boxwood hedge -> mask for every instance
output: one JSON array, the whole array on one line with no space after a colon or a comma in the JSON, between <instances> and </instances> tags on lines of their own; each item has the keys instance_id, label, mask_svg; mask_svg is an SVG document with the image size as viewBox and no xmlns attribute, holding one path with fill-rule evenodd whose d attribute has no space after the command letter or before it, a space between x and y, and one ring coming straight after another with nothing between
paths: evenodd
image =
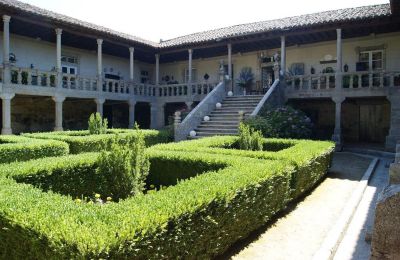
<instances>
[{"instance_id":1,"label":"boxwood hedge","mask_svg":"<svg viewBox=\"0 0 400 260\"><path fill-rule=\"evenodd\" d=\"M165 177L165 181L177 184L156 192L130 198L119 202L102 205L76 203L70 197L50 191L46 192L37 187L20 181L23 176L46 175L56 174L56 171L44 169L78 168L83 163L90 164L95 161L96 153L83 154L44 160L33 161L0 166L0 258L58 259L71 258L87 259L91 258L130 259L192 258L209 259L222 253L237 240L245 237L252 231L263 225L292 200L313 187L318 180L323 177L329 166L334 145L330 142L272 139L269 145L273 147L280 146L277 152L266 151L253 152L229 149L235 142L235 137L218 137L171 144L153 146L147 149L152 162L156 181ZM206 171L200 175L198 171Z\"/></svg>"},{"instance_id":2,"label":"boxwood hedge","mask_svg":"<svg viewBox=\"0 0 400 260\"><path fill-rule=\"evenodd\" d=\"M68 143L71 154L75 154L89 152L96 152L103 148L104 146L108 144L111 139L117 134L122 142L129 135L136 135L136 130L128 129L108 129L106 134L90 135L88 130L78 131L49 132L43 133L27 133L22 135L32 138L45 139L49 139L63 141ZM142 130L144 134L145 138L146 145L149 146L160 143L165 143L171 141L169 136L162 131L152 130Z\"/></svg>"},{"instance_id":3,"label":"boxwood hedge","mask_svg":"<svg viewBox=\"0 0 400 260\"><path fill-rule=\"evenodd\" d=\"M19 136L0 136L0 163L7 163L17 161L25 161L44 157L59 156L68 154L69 150L68 145L64 142L52 140L40 140Z\"/></svg>"}]
</instances>

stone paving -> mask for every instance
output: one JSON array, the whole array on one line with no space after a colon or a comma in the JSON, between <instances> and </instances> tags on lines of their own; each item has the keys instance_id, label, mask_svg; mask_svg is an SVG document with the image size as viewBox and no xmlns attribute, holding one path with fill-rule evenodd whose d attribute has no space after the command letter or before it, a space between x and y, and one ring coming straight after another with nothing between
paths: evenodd
<instances>
[{"instance_id":1,"label":"stone paving","mask_svg":"<svg viewBox=\"0 0 400 260\"><path fill-rule=\"evenodd\" d=\"M276 260L285 259L311 259L314 253L318 250L323 240L335 221L339 216L346 203L371 161L370 158L363 157L348 153L336 153L333 160L333 164L327 178L322 183L285 215L279 218L275 223L261 231L259 236L253 239L250 243L237 245L231 251L229 256L225 256L222 258L243 259L272 259Z\"/></svg>"}]
</instances>

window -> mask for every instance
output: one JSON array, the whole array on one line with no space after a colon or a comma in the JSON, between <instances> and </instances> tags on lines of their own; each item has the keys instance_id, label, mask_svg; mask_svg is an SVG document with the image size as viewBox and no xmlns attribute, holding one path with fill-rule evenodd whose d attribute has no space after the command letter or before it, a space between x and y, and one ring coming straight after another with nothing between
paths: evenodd
<instances>
[{"instance_id":1,"label":"window","mask_svg":"<svg viewBox=\"0 0 400 260\"><path fill-rule=\"evenodd\" d=\"M359 58L359 62L365 70L371 70L373 71L378 70L382 70L384 66L384 59L383 50L374 50L372 51L364 51L360 52Z\"/></svg>"},{"instance_id":2,"label":"window","mask_svg":"<svg viewBox=\"0 0 400 260\"><path fill-rule=\"evenodd\" d=\"M77 67L74 66L62 65L62 73L70 74L75 75L77 74Z\"/></svg>"},{"instance_id":3,"label":"window","mask_svg":"<svg viewBox=\"0 0 400 260\"><path fill-rule=\"evenodd\" d=\"M197 70L194 68L192 68L192 82L196 82L197 80ZM184 74L184 81L185 83L189 82L189 69L187 69L189 68L185 69Z\"/></svg>"},{"instance_id":4,"label":"window","mask_svg":"<svg viewBox=\"0 0 400 260\"><path fill-rule=\"evenodd\" d=\"M149 72L145 70L141 70L140 76L141 74L140 81L140 82L144 84L144 83L148 83L149 81Z\"/></svg>"},{"instance_id":5,"label":"window","mask_svg":"<svg viewBox=\"0 0 400 260\"><path fill-rule=\"evenodd\" d=\"M78 58L73 56L62 55L61 57L61 61L64 63L67 63L78 64Z\"/></svg>"}]
</instances>

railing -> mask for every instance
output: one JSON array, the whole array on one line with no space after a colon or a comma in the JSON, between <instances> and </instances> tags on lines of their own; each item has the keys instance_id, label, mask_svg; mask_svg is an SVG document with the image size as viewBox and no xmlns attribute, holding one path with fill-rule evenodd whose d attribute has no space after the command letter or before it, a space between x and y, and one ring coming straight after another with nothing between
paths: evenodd
<instances>
[{"instance_id":1,"label":"railing","mask_svg":"<svg viewBox=\"0 0 400 260\"><path fill-rule=\"evenodd\" d=\"M349 89L358 88L373 88L396 87L400 87L400 72L373 71L371 72L368 71L364 72L349 72L341 73L342 81L342 88L351 88ZM323 73L325 74L306 75L302 75L294 76L287 78L286 83L289 88L293 90L326 90L330 89L335 88L336 84L336 80L335 73Z\"/></svg>"},{"instance_id":2,"label":"railing","mask_svg":"<svg viewBox=\"0 0 400 260\"><path fill-rule=\"evenodd\" d=\"M272 96L272 95L278 87L280 82L279 79L276 79L272 85L268 90L267 92L263 97L254 110L251 114L250 116L255 116L259 113L261 109L265 104Z\"/></svg>"},{"instance_id":3,"label":"railing","mask_svg":"<svg viewBox=\"0 0 400 260\"><path fill-rule=\"evenodd\" d=\"M35 69L25 68L11 68L11 84L28 85L38 86L51 87L55 87L57 83L57 76L56 72L43 71Z\"/></svg>"},{"instance_id":4,"label":"railing","mask_svg":"<svg viewBox=\"0 0 400 260\"><path fill-rule=\"evenodd\" d=\"M101 89L101 92L108 93L128 95L129 94L137 96L148 97L170 98L171 97L186 97L190 98L195 97L203 97L210 93L218 83L205 82L186 84L156 85L136 83L129 81L110 79L103 79L101 87L98 80L96 77L87 77L74 74L60 73L61 79L58 79L58 73L54 71L44 71L28 68L21 68L11 67L11 83L19 85L28 85L48 87L55 87L60 83L62 89L89 91L98 91L99 86ZM0 80L2 75L2 67L0 68Z\"/></svg>"}]
</instances>

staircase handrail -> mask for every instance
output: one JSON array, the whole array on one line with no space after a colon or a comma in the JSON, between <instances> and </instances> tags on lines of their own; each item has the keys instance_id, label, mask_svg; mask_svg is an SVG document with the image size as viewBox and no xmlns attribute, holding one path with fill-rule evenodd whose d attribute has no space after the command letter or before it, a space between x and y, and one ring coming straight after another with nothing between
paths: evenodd
<instances>
[{"instance_id":1,"label":"staircase handrail","mask_svg":"<svg viewBox=\"0 0 400 260\"><path fill-rule=\"evenodd\" d=\"M268 90L261 100L260 101L256 107L250 115L251 117L258 115L261 109L272 94L279 84L279 79L276 79L272 85Z\"/></svg>"},{"instance_id":2,"label":"staircase handrail","mask_svg":"<svg viewBox=\"0 0 400 260\"><path fill-rule=\"evenodd\" d=\"M215 107L216 103L220 102L224 99L226 95L225 90L225 83L222 81L186 116L184 120L175 127L175 141L180 141L186 139L190 132L192 130L200 124L204 116L209 114Z\"/></svg>"}]
</instances>

